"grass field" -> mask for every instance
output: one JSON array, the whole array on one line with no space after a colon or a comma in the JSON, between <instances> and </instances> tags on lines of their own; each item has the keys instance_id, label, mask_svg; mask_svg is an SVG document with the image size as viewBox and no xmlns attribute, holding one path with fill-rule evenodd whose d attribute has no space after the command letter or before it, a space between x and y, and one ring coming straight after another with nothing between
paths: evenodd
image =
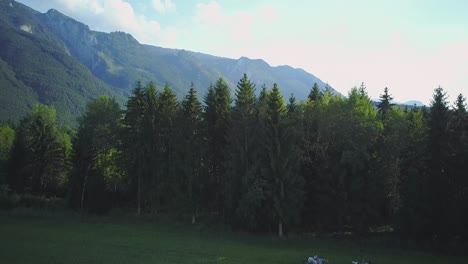
<instances>
[{"instance_id":1,"label":"grass field","mask_svg":"<svg viewBox=\"0 0 468 264\"><path fill-rule=\"evenodd\" d=\"M304 263L306 257L315 254L327 257L330 264L351 263L351 261L363 257L370 259L373 263L384 264L444 263L457 264L468 263L468 258L458 257L435 256L427 253L384 247L382 243L362 242L343 240L296 239L290 238L281 240L274 237L234 233L226 231L217 231L173 223L166 223L144 220L109 217L89 217L84 219L73 215L46 215L0 211L0 263L46 263L50 264L67 263L224 263L260 263Z\"/></svg>"}]
</instances>

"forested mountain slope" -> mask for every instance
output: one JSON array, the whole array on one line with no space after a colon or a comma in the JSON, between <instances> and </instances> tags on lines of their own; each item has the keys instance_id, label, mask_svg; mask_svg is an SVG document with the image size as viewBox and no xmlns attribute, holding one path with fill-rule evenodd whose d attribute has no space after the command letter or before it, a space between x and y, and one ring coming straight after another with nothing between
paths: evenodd
<instances>
[{"instance_id":1,"label":"forested mountain slope","mask_svg":"<svg viewBox=\"0 0 468 264\"><path fill-rule=\"evenodd\" d=\"M23 116L36 103L41 103L53 106L57 109L59 122L66 124L75 124L77 116L83 112L88 101L100 95L108 95L114 97L122 103L124 98L122 91L111 87L97 78L76 59L68 54L61 44L60 40L55 38L53 34L41 25L35 15L39 14L24 6L15 3L10 5L9 1L1 1L0 32L0 119L5 120L10 119L14 121Z\"/></svg>"},{"instance_id":2,"label":"forested mountain slope","mask_svg":"<svg viewBox=\"0 0 468 264\"><path fill-rule=\"evenodd\" d=\"M31 34L41 39L53 42L65 52L70 54L88 68L92 74L110 86L130 92L138 79L145 83L152 81L160 87L168 83L179 97L186 93L192 81L199 90L199 94L203 96L211 83L221 77L225 78L229 85L234 86L239 78L246 73L258 87L257 91L264 84L270 87L276 82L282 89L284 95L288 96L292 93L300 99L304 100L315 82L321 89L325 89L325 83L313 75L299 69L295 69L288 66L272 67L262 60L254 60L243 57L239 59L231 59L213 56L184 50L170 49L141 44L129 34L121 32L105 33L93 31L86 25L62 14L54 9L42 14L12 0L0 0L2 8L0 15L5 22L16 29L27 29L31 28Z\"/></svg>"}]
</instances>

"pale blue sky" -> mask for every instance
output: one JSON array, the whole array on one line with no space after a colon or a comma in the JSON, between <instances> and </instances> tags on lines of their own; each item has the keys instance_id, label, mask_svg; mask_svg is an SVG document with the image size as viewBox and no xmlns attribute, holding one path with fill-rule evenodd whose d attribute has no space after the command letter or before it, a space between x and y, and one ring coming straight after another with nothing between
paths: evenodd
<instances>
[{"instance_id":1,"label":"pale blue sky","mask_svg":"<svg viewBox=\"0 0 468 264\"><path fill-rule=\"evenodd\" d=\"M435 88L440 85L449 93L452 102L460 92L468 97L468 14L468 0L403 0L385 1L357 0L353 1L335 0L284 1L246 0L230 1L178 0L19 0L24 3L42 12L54 8L89 25L91 29L108 32L117 30L132 33L140 42L171 48L180 48L233 58L244 56L263 59L272 65L288 65L304 69L325 81L345 95L353 87L365 82L371 98L378 98L386 85L397 101L418 100L428 104Z\"/></svg>"}]
</instances>

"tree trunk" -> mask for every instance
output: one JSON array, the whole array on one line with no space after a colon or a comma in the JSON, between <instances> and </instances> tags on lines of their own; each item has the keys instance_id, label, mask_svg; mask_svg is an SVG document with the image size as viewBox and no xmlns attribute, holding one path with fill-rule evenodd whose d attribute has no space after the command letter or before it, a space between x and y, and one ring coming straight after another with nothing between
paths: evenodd
<instances>
[{"instance_id":1,"label":"tree trunk","mask_svg":"<svg viewBox=\"0 0 468 264\"><path fill-rule=\"evenodd\" d=\"M86 169L84 180L82 188L81 196L80 207L81 212L83 213L84 207L84 200L88 177L91 164L89 164Z\"/></svg>"},{"instance_id":2,"label":"tree trunk","mask_svg":"<svg viewBox=\"0 0 468 264\"><path fill-rule=\"evenodd\" d=\"M140 216L141 210L141 177L142 176L138 175L137 192L137 215Z\"/></svg>"},{"instance_id":3,"label":"tree trunk","mask_svg":"<svg viewBox=\"0 0 468 264\"><path fill-rule=\"evenodd\" d=\"M281 220L279 221L278 230L278 235L281 239L283 236L283 224Z\"/></svg>"}]
</instances>

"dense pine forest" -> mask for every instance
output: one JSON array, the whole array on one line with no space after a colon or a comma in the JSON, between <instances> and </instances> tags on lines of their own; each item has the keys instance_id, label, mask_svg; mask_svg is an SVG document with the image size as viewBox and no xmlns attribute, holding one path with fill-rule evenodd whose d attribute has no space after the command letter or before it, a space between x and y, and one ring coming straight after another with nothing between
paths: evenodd
<instances>
[{"instance_id":1,"label":"dense pine forest","mask_svg":"<svg viewBox=\"0 0 468 264\"><path fill-rule=\"evenodd\" d=\"M17 124L1 123L0 129L0 206L4 209L47 201L64 200L72 208L83 213L104 214L117 207L141 215L168 214L183 217L193 223L209 219L249 232L274 232L281 236L292 232L363 235L383 231L396 233L404 241L409 240L440 247L467 246L468 239L468 119L464 97L460 94L452 105L442 87L435 89L430 107L396 107L388 89L384 89L376 107L368 96L364 84L351 90L346 98L314 85L306 101L297 102L293 95L286 100L282 97L279 86L256 88L246 75L239 81L233 99L227 83L221 78L200 99L193 84L181 102L168 85L161 89L153 84L137 84L123 110L114 98L100 97L89 103L76 129L58 126L56 109L38 104Z\"/></svg>"}]
</instances>

